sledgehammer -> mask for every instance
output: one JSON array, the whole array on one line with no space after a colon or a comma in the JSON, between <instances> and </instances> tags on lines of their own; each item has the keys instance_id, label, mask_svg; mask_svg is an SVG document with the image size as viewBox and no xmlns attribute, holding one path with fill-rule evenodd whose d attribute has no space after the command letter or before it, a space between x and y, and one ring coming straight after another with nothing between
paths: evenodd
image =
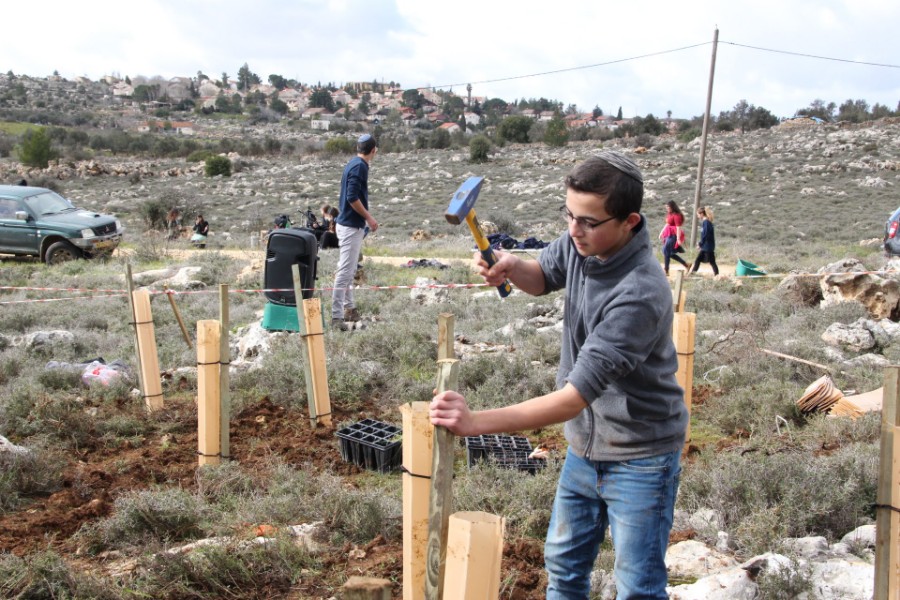
<instances>
[{"instance_id":1,"label":"sledgehammer","mask_svg":"<svg viewBox=\"0 0 900 600\"><path fill-rule=\"evenodd\" d=\"M483 233L473 208L483 182L483 177L473 177L467 179L458 189L451 198L450 204L444 216L450 224L456 225L465 220L474 236L478 248L488 266L493 266L496 262L496 258L489 242ZM511 287L509 281L505 281L497 287L500 297L507 297L511 292Z\"/></svg>"}]
</instances>

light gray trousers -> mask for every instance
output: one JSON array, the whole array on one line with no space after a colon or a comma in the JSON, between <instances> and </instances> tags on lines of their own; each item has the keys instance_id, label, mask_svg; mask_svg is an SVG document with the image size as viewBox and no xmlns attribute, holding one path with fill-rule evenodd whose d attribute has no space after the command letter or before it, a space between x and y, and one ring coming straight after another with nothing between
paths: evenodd
<instances>
[{"instance_id":1,"label":"light gray trousers","mask_svg":"<svg viewBox=\"0 0 900 600\"><path fill-rule=\"evenodd\" d=\"M339 242L339 259L335 276L332 300L332 319L344 319L344 310L356 307L352 288L354 276L357 269L362 243L365 236L365 229L348 227L337 223L336 232Z\"/></svg>"}]
</instances>

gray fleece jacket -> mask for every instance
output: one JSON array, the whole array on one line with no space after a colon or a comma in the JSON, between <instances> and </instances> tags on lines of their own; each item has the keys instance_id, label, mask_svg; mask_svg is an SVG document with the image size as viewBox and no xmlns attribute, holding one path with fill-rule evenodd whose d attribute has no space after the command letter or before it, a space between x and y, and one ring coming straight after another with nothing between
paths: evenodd
<instances>
[{"instance_id":1,"label":"gray fleece jacket","mask_svg":"<svg viewBox=\"0 0 900 600\"><path fill-rule=\"evenodd\" d=\"M683 447L689 417L684 401L683 391L676 382L677 356L672 339L673 305L669 283L651 248L646 220L643 216L632 239L609 260L579 256L567 232L554 241L541 253L539 261L544 274L547 293L566 288L564 329L557 387L571 383L589 404L583 411L565 424L565 436L572 450L582 457L598 461L619 461L653 456L678 450Z\"/></svg>"}]
</instances>

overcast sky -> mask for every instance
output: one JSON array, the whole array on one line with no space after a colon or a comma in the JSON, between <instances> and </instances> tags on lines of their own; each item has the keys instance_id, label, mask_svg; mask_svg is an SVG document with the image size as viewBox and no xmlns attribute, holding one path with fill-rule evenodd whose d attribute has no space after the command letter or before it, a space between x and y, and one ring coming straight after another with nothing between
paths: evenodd
<instances>
[{"instance_id":1,"label":"overcast sky","mask_svg":"<svg viewBox=\"0 0 900 600\"><path fill-rule=\"evenodd\" d=\"M0 71L21 75L101 78L105 74L154 77L195 76L199 70L216 80L225 72L233 78L244 63L265 82L272 73L303 82L398 81L404 88L442 86L462 95L470 82L475 95L509 100L544 97L575 105L585 112L598 105L606 114L645 115L688 117L704 114L715 30L719 31L711 112L731 109L740 99L768 109L777 116L788 116L816 99L839 104L848 99L862 99L896 109L900 98L900 2L893 0L624 1L578 0L559 2L456 0L448 3L417 0L143 0L139 3L105 0L49 0L36 3L17 1L5 4Z\"/></svg>"}]
</instances>

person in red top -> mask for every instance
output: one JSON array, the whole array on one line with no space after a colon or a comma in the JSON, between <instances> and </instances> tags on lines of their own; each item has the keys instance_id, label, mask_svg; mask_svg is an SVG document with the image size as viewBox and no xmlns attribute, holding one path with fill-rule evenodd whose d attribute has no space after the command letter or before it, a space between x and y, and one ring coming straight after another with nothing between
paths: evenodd
<instances>
[{"instance_id":1,"label":"person in red top","mask_svg":"<svg viewBox=\"0 0 900 600\"><path fill-rule=\"evenodd\" d=\"M684 216L680 209L675 201L669 201L665 204L666 210L666 225L661 232L659 237L663 242L663 246L664 266L665 272L668 276L670 260L673 259L684 267L687 272L691 267L676 253L685 251L683 250L684 233L682 228L684 221Z\"/></svg>"}]
</instances>

